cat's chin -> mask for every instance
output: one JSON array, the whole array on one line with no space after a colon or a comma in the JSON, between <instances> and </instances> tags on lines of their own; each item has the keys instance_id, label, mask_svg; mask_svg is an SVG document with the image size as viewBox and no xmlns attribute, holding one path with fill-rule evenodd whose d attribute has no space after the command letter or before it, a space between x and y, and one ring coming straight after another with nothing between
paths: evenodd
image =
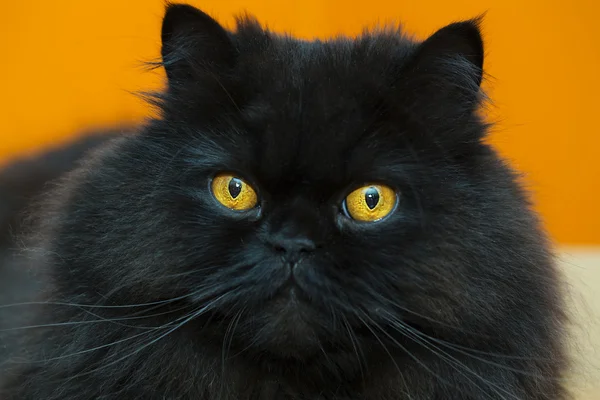
<instances>
[{"instance_id":1,"label":"cat's chin","mask_svg":"<svg viewBox=\"0 0 600 400\"><path fill-rule=\"evenodd\" d=\"M317 307L306 296L301 289L292 285L288 286L284 285L275 295L261 304L244 324L248 329L247 333L252 332L248 350L271 356L275 358L305 360L322 351L322 344L323 326L325 317Z\"/></svg>"},{"instance_id":2,"label":"cat's chin","mask_svg":"<svg viewBox=\"0 0 600 400\"><path fill-rule=\"evenodd\" d=\"M264 346L266 350L275 354L288 357L303 357L310 353L319 349L319 342L318 333L315 325L317 318L315 310L302 298L302 294L291 288L290 291L271 300L264 312L264 325L262 330L266 335L265 339L267 346Z\"/></svg>"}]
</instances>

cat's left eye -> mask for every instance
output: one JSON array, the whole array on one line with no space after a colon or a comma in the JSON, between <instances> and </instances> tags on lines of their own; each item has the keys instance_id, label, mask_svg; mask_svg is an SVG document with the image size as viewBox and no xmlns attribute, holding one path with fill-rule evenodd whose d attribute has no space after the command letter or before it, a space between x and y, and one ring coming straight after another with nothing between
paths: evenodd
<instances>
[{"instance_id":1,"label":"cat's left eye","mask_svg":"<svg viewBox=\"0 0 600 400\"><path fill-rule=\"evenodd\" d=\"M227 173L223 173L214 177L211 184L211 188L213 195L219 203L232 210L241 211L249 210L255 207L258 203L258 197L256 192L253 187L240 177Z\"/></svg>"},{"instance_id":2,"label":"cat's left eye","mask_svg":"<svg viewBox=\"0 0 600 400\"><path fill-rule=\"evenodd\" d=\"M343 203L343 209L347 216L357 221L364 222L373 222L381 220L393 212L398 201L398 197L395 190L386 185L374 184L370 184L359 188L351 192L345 199Z\"/></svg>"}]
</instances>

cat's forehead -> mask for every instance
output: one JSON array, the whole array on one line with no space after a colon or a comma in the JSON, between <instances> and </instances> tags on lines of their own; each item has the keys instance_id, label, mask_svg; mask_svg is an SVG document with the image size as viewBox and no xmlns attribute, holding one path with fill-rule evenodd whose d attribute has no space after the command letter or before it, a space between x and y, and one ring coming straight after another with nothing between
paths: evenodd
<instances>
[{"instance_id":1,"label":"cat's forehead","mask_svg":"<svg viewBox=\"0 0 600 400\"><path fill-rule=\"evenodd\" d=\"M353 39L341 39L324 42L318 41L307 42L289 39L280 39L273 41L271 46L258 52L249 51L241 57L239 66L241 78L248 90L257 95L265 102L271 102L278 107L294 104L320 111L325 116L348 109L352 106L390 88L398 71L414 49L413 43L395 36L377 35Z\"/></svg>"},{"instance_id":2,"label":"cat's forehead","mask_svg":"<svg viewBox=\"0 0 600 400\"><path fill-rule=\"evenodd\" d=\"M251 135L260 145L255 153L260 174L273 179L295 175L304 180L319 180L342 184L352 178L353 170L374 168L378 153L388 151L393 143L388 135L378 134L382 101L388 95L390 78L387 64L391 59L392 55L402 51L396 46L374 42L362 42L345 40L323 43L282 42L279 47L264 55L259 64L262 68L253 81L255 95L244 109L244 118L252 130ZM273 60L272 64L265 65L266 60ZM363 171L367 176L370 171Z\"/></svg>"}]
</instances>

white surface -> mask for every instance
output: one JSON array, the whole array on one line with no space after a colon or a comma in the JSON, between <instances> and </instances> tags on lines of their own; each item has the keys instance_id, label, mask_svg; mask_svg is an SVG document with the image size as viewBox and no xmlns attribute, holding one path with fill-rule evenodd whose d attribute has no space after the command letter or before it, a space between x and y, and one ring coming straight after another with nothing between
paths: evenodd
<instances>
[{"instance_id":1,"label":"white surface","mask_svg":"<svg viewBox=\"0 0 600 400\"><path fill-rule=\"evenodd\" d=\"M594 248L573 248L563 248L560 254L560 264L565 274L568 284L568 299L570 303L572 314L572 321L573 367L569 386L574 390L575 400L600 400L600 247Z\"/></svg>"}]
</instances>

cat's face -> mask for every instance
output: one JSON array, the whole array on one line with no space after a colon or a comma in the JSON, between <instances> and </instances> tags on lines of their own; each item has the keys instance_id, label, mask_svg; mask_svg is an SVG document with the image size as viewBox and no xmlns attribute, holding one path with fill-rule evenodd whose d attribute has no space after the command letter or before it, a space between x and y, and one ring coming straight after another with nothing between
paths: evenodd
<instances>
[{"instance_id":1,"label":"cat's face","mask_svg":"<svg viewBox=\"0 0 600 400\"><path fill-rule=\"evenodd\" d=\"M484 265L489 257L498 257L513 239L503 230L507 209L496 206L512 194L510 179L481 140L484 129L476 115L483 49L475 23L452 24L419 46L392 33L368 35L355 41L344 40L322 43L304 43L272 36L248 21L242 22L236 34L228 34L210 18L188 7L170 7L163 26L163 52L170 87L163 101L163 119L152 123L145 132L125 145L114 173L130 184L121 186L121 196L130 196L127 224L138 226L134 243L123 226L122 237L133 267L111 275L148 285L148 300L188 295L199 307L210 303L211 322L244 347L300 357L327 345L349 344L349 330L366 337L377 331L380 337L399 321L441 330L449 326L475 330L483 315L470 311L486 309L491 302L480 293L496 291L495 272Z\"/></svg>"}]
</instances>

